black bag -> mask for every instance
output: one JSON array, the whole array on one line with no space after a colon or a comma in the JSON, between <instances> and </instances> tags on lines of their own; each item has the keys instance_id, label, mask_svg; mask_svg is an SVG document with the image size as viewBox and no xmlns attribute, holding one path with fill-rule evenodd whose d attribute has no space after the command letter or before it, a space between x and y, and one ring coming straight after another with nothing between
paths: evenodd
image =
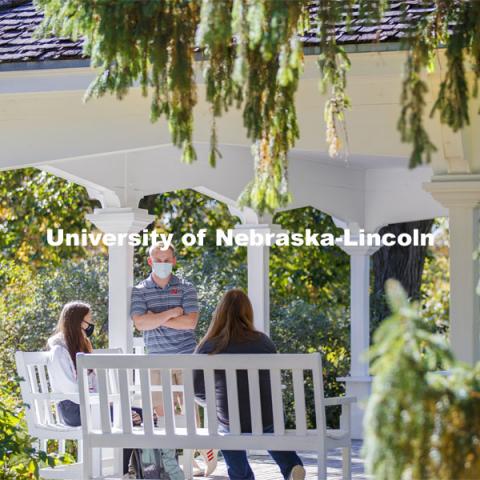
<instances>
[{"instance_id":1,"label":"black bag","mask_svg":"<svg viewBox=\"0 0 480 480\"><path fill-rule=\"evenodd\" d=\"M171 480L169 475L165 470L161 453L158 449L133 449L131 455L129 464L129 478L144 479ZM135 475L133 478L131 475Z\"/></svg>"}]
</instances>

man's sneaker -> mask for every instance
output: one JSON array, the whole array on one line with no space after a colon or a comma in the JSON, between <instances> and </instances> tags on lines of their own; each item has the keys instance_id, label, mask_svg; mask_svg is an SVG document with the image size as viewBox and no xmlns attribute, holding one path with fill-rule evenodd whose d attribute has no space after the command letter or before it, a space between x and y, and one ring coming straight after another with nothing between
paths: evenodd
<instances>
[{"instance_id":1,"label":"man's sneaker","mask_svg":"<svg viewBox=\"0 0 480 480\"><path fill-rule=\"evenodd\" d=\"M208 449L210 450L199 450L199 454L203 461L201 468L194 459L194 475L199 476L208 476L213 473L217 466L217 458L218 450Z\"/></svg>"},{"instance_id":2,"label":"man's sneaker","mask_svg":"<svg viewBox=\"0 0 480 480\"><path fill-rule=\"evenodd\" d=\"M302 465L295 465L292 470L289 477L289 480L304 480L306 475L306 471Z\"/></svg>"}]
</instances>

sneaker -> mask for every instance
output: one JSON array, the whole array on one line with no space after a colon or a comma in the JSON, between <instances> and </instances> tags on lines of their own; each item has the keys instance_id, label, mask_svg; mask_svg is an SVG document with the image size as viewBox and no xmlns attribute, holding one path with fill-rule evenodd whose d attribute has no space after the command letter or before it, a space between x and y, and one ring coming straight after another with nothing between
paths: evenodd
<instances>
[{"instance_id":1,"label":"sneaker","mask_svg":"<svg viewBox=\"0 0 480 480\"><path fill-rule=\"evenodd\" d=\"M196 461L194 458L192 461L192 473L193 477L199 477L204 476L204 471Z\"/></svg>"},{"instance_id":2,"label":"sneaker","mask_svg":"<svg viewBox=\"0 0 480 480\"><path fill-rule=\"evenodd\" d=\"M301 465L295 465L290 473L289 480L304 480L306 476L306 472L303 466Z\"/></svg>"},{"instance_id":3,"label":"sneaker","mask_svg":"<svg viewBox=\"0 0 480 480\"><path fill-rule=\"evenodd\" d=\"M208 450L199 450L199 454L203 461L202 464L202 469L194 459L194 475L203 476L207 477L214 472L217 466L217 462L218 452L217 450L210 449Z\"/></svg>"}]
</instances>

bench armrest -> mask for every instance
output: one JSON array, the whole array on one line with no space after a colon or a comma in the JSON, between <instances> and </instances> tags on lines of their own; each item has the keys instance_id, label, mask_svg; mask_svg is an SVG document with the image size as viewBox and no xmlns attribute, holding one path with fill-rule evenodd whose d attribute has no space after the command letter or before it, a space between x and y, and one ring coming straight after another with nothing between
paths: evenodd
<instances>
[{"instance_id":1,"label":"bench armrest","mask_svg":"<svg viewBox=\"0 0 480 480\"><path fill-rule=\"evenodd\" d=\"M324 401L325 406L348 405L349 405L356 402L357 401L356 397L348 397L342 396L344 397L333 397L325 398Z\"/></svg>"}]
</instances>

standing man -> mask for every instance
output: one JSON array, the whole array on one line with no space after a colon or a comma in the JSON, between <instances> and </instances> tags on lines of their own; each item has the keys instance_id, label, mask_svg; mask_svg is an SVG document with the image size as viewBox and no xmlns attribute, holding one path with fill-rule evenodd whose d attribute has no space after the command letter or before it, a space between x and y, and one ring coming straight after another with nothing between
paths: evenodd
<instances>
[{"instance_id":1,"label":"standing man","mask_svg":"<svg viewBox=\"0 0 480 480\"><path fill-rule=\"evenodd\" d=\"M193 284L172 274L172 270L176 263L176 255L173 245L166 249L160 241L150 247L149 251L148 264L153 271L148 277L133 288L131 302L131 316L137 330L142 331L147 353L152 354L192 354L196 348L195 331L199 315L199 308L196 290Z\"/></svg>"},{"instance_id":2,"label":"standing man","mask_svg":"<svg viewBox=\"0 0 480 480\"><path fill-rule=\"evenodd\" d=\"M199 308L196 289L194 285L188 281L173 274L172 270L176 263L176 257L175 248L171 245L167 247L161 242L157 242L150 247L147 261L152 270L150 275L133 288L131 300L131 317L137 330L142 331L147 354L192 354L196 347L195 330L199 316ZM215 450L200 451L205 463L204 475L209 475L215 469L217 462L217 456ZM152 398L155 411L159 417L164 415L162 392L153 392ZM151 385L161 385L160 371L151 370ZM173 384L183 385L182 371L173 371ZM181 409L180 395L174 395L176 401Z\"/></svg>"}]
</instances>

